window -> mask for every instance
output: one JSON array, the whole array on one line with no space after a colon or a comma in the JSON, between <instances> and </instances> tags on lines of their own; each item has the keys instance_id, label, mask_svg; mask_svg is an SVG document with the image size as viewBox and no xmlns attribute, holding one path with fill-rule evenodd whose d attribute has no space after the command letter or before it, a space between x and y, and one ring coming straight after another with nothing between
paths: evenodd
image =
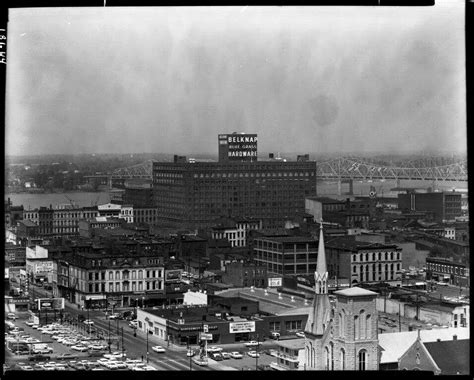
<instances>
[{"instance_id":1,"label":"window","mask_svg":"<svg viewBox=\"0 0 474 380\"><path fill-rule=\"evenodd\" d=\"M109 292L113 292L113 283L109 283Z\"/></svg>"},{"instance_id":2,"label":"window","mask_svg":"<svg viewBox=\"0 0 474 380\"><path fill-rule=\"evenodd\" d=\"M280 331L280 322L269 322L269 327L270 331Z\"/></svg>"},{"instance_id":3,"label":"window","mask_svg":"<svg viewBox=\"0 0 474 380\"><path fill-rule=\"evenodd\" d=\"M358 369L361 370L366 370L366 366L367 354L366 350L360 350L358 356Z\"/></svg>"},{"instance_id":4,"label":"window","mask_svg":"<svg viewBox=\"0 0 474 380\"><path fill-rule=\"evenodd\" d=\"M111 270L109 273L109 280L113 280L114 278L113 273Z\"/></svg>"},{"instance_id":5,"label":"window","mask_svg":"<svg viewBox=\"0 0 474 380\"><path fill-rule=\"evenodd\" d=\"M121 272L117 271L115 273L115 279L118 280L120 279L120 273Z\"/></svg>"},{"instance_id":6,"label":"window","mask_svg":"<svg viewBox=\"0 0 474 380\"><path fill-rule=\"evenodd\" d=\"M340 353L341 370L345 370L345 353L344 349L341 348Z\"/></svg>"},{"instance_id":7,"label":"window","mask_svg":"<svg viewBox=\"0 0 474 380\"><path fill-rule=\"evenodd\" d=\"M140 270L138 272L138 279L143 279L143 272L144 271Z\"/></svg>"}]
</instances>

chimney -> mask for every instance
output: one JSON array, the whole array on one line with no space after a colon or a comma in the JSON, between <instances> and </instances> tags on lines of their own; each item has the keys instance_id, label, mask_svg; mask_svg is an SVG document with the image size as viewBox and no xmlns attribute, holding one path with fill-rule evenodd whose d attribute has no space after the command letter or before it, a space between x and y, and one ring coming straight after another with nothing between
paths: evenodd
<instances>
[{"instance_id":1,"label":"chimney","mask_svg":"<svg viewBox=\"0 0 474 380\"><path fill-rule=\"evenodd\" d=\"M274 153L269 153L269 159L273 159L274 157Z\"/></svg>"},{"instance_id":2,"label":"chimney","mask_svg":"<svg viewBox=\"0 0 474 380\"><path fill-rule=\"evenodd\" d=\"M457 340L457 335L453 335L453 340Z\"/></svg>"},{"instance_id":3,"label":"chimney","mask_svg":"<svg viewBox=\"0 0 474 380\"><path fill-rule=\"evenodd\" d=\"M441 339L439 338L437 338L437 342L441 342Z\"/></svg>"}]
</instances>

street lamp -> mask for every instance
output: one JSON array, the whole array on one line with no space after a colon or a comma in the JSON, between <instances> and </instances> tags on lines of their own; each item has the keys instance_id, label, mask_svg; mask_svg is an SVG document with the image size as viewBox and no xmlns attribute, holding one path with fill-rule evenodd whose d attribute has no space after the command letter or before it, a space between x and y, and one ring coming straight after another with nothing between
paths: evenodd
<instances>
[{"instance_id":1,"label":"street lamp","mask_svg":"<svg viewBox=\"0 0 474 380\"><path fill-rule=\"evenodd\" d=\"M192 361L191 348L189 344L189 338L190 338L188 334L187 339L187 345L189 357L189 369L191 372L192 368Z\"/></svg>"}]
</instances>

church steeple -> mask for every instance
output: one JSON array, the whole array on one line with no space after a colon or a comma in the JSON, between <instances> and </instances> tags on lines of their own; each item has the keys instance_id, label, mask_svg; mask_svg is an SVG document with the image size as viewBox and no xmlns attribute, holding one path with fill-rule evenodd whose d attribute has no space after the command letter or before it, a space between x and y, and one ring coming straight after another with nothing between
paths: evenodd
<instances>
[{"instance_id":1,"label":"church steeple","mask_svg":"<svg viewBox=\"0 0 474 380\"><path fill-rule=\"evenodd\" d=\"M323 230L322 220L321 219L318 251L317 266L314 274L315 278L315 292L311 310L308 316L305 332L309 333L315 336L319 336L323 335L329 321L330 305L328 294L328 285L327 287L328 274L326 264Z\"/></svg>"},{"instance_id":2,"label":"church steeple","mask_svg":"<svg viewBox=\"0 0 474 380\"><path fill-rule=\"evenodd\" d=\"M326 258L324 240L323 227L322 218L320 224L320 235L319 239L318 250L317 265L315 275L315 290L316 294L327 294L328 290L327 285L328 275L326 263Z\"/></svg>"}]
</instances>

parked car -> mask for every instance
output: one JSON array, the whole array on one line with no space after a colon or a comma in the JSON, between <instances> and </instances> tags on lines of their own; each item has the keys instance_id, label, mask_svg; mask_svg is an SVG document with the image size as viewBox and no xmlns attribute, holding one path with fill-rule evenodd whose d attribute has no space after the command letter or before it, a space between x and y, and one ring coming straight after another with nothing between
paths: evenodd
<instances>
[{"instance_id":1,"label":"parked car","mask_svg":"<svg viewBox=\"0 0 474 380\"><path fill-rule=\"evenodd\" d=\"M188 349L186 353L187 358L188 357L192 357L196 354L195 350L189 349Z\"/></svg>"},{"instance_id":2,"label":"parked car","mask_svg":"<svg viewBox=\"0 0 474 380\"><path fill-rule=\"evenodd\" d=\"M210 355L209 355L212 359L217 361L221 361L223 360L223 356L220 353L216 352L214 353L210 353Z\"/></svg>"},{"instance_id":3,"label":"parked car","mask_svg":"<svg viewBox=\"0 0 474 380\"><path fill-rule=\"evenodd\" d=\"M274 339L278 340L280 338L280 334L281 333L275 331L271 332L271 338Z\"/></svg>"},{"instance_id":4,"label":"parked car","mask_svg":"<svg viewBox=\"0 0 474 380\"><path fill-rule=\"evenodd\" d=\"M28 360L31 361L48 361L52 358L48 355L38 354L34 355L32 355L28 357Z\"/></svg>"},{"instance_id":5,"label":"parked car","mask_svg":"<svg viewBox=\"0 0 474 380\"><path fill-rule=\"evenodd\" d=\"M261 356L260 355L258 352L254 351L249 351L248 350L247 355L253 358L257 358Z\"/></svg>"},{"instance_id":6,"label":"parked car","mask_svg":"<svg viewBox=\"0 0 474 380\"><path fill-rule=\"evenodd\" d=\"M118 351L113 351L115 352L104 354L103 356L104 358L112 360L115 359L119 359L126 356L126 354L124 351L123 353Z\"/></svg>"},{"instance_id":7,"label":"parked car","mask_svg":"<svg viewBox=\"0 0 474 380\"><path fill-rule=\"evenodd\" d=\"M259 342L255 341L250 341L245 343L244 342L245 346L250 347L256 346L260 344Z\"/></svg>"},{"instance_id":8,"label":"parked car","mask_svg":"<svg viewBox=\"0 0 474 380\"><path fill-rule=\"evenodd\" d=\"M207 350L208 353L220 352L224 350L220 347L216 346L210 346L212 347L208 347Z\"/></svg>"},{"instance_id":9,"label":"parked car","mask_svg":"<svg viewBox=\"0 0 474 380\"><path fill-rule=\"evenodd\" d=\"M130 320L129 327L133 328L137 328L138 326L138 321L134 320L132 320L131 322Z\"/></svg>"},{"instance_id":10,"label":"parked car","mask_svg":"<svg viewBox=\"0 0 474 380\"><path fill-rule=\"evenodd\" d=\"M120 319L120 315L119 313L115 313L113 314L109 314L107 317L107 319Z\"/></svg>"},{"instance_id":11,"label":"parked car","mask_svg":"<svg viewBox=\"0 0 474 380\"><path fill-rule=\"evenodd\" d=\"M34 323L33 321L26 321L24 322L25 324L26 325L30 327L31 327L35 324Z\"/></svg>"},{"instance_id":12,"label":"parked car","mask_svg":"<svg viewBox=\"0 0 474 380\"><path fill-rule=\"evenodd\" d=\"M305 336L304 332L298 332L297 331L296 336L303 338L305 337Z\"/></svg>"},{"instance_id":13,"label":"parked car","mask_svg":"<svg viewBox=\"0 0 474 380\"><path fill-rule=\"evenodd\" d=\"M225 359L231 359L230 353L226 352L221 352L222 358Z\"/></svg>"},{"instance_id":14,"label":"parked car","mask_svg":"<svg viewBox=\"0 0 474 380\"><path fill-rule=\"evenodd\" d=\"M89 325L94 325L94 322L91 320L87 319L83 321L84 324Z\"/></svg>"},{"instance_id":15,"label":"parked car","mask_svg":"<svg viewBox=\"0 0 474 380\"><path fill-rule=\"evenodd\" d=\"M165 353L166 351L163 347L158 345L159 346L154 346L153 345L152 350L158 353Z\"/></svg>"},{"instance_id":16,"label":"parked car","mask_svg":"<svg viewBox=\"0 0 474 380\"><path fill-rule=\"evenodd\" d=\"M87 346L83 345L75 345L71 346L71 349L76 350L74 351L85 352L89 350L89 348Z\"/></svg>"},{"instance_id":17,"label":"parked car","mask_svg":"<svg viewBox=\"0 0 474 380\"><path fill-rule=\"evenodd\" d=\"M16 317L15 313L8 313L7 315L7 319L12 320L16 320L17 317Z\"/></svg>"},{"instance_id":18,"label":"parked car","mask_svg":"<svg viewBox=\"0 0 474 380\"><path fill-rule=\"evenodd\" d=\"M234 351L235 352L231 352L228 354L232 357L230 358L237 359L242 359L243 357L243 356L240 352Z\"/></svg>"}]
</instances>

